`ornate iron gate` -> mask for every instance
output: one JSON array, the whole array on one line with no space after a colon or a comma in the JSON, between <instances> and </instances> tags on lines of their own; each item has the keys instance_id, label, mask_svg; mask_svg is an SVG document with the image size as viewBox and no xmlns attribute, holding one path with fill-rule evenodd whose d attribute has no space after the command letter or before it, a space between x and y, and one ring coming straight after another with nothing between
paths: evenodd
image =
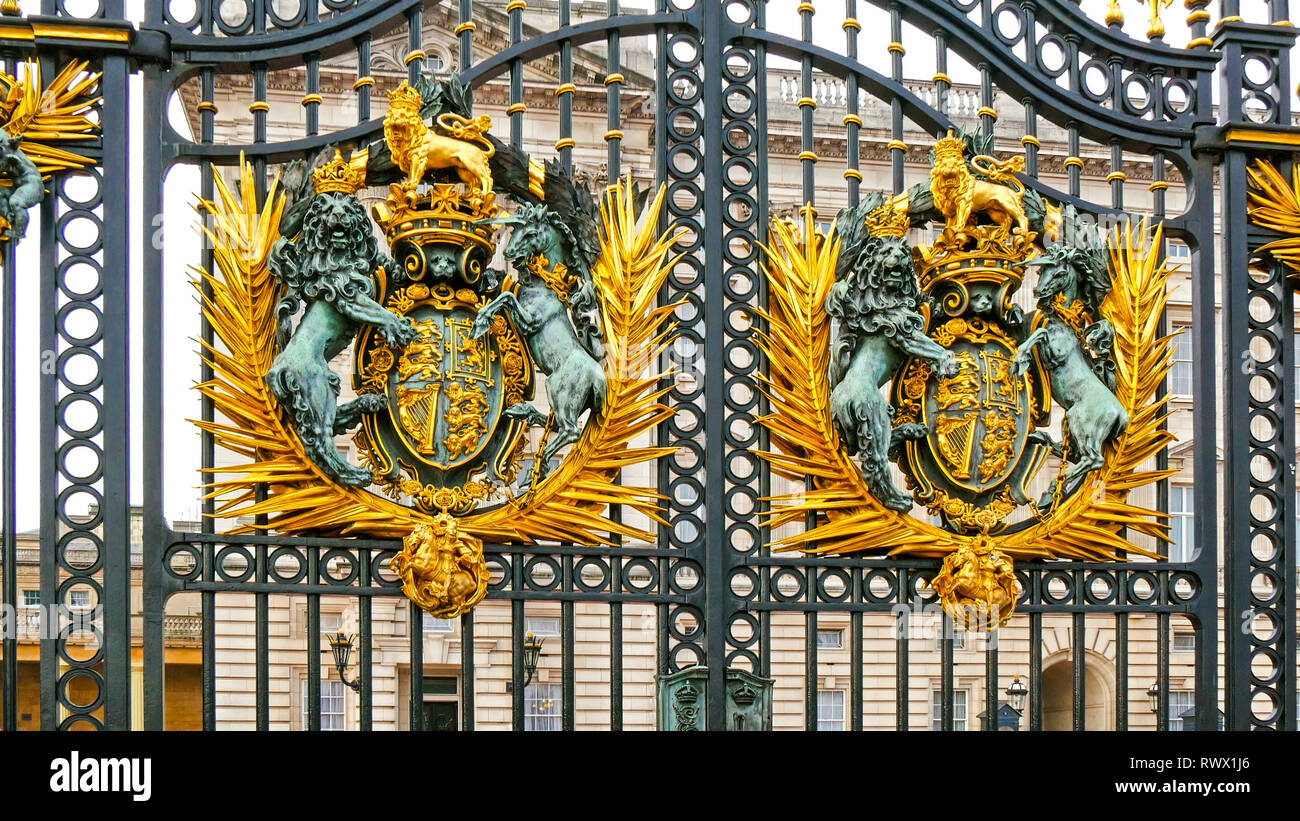
<instances>
[{"instance_id":1,"label":"ornate iron gate","mask_svg":"<svg viewBox=\"0 0 1300 821\"><path fill-rule=\"evenodd\" d=\"M610 0L594 15L590 3L552 2L554 25L525 25L526 2L360 0L148 2L138 26L126 20L123 0L41 0L41 16L0 18L0 48L14 77L21 59L35 56L47 78L78 56L99 73L99 139L87 144L92 195L56 175L32 223L39 237L39 347L49 359L39 383L39 468L29 472L18 460L19 322L19 243L5 243L3 416L4 604L18 603L17 486L39 476L39 601L71 604L71 591L89 587L104 607L93 653L78 651L63 632L39 640L40 726L165 727L164 613L170 595L191 590L201 597L202 727L216 729L218 596L252 594L256 727L271 726L270 609L277 596L305 596L306 726L320 729L321 597L344 596L357 601L360 727L372 727L373 603L403 594L384 567L401 545L392 541L175 532L164 518L165 390L176 379L210 381L212 369L165 350L164 294L187 285L164 277L164 247L118 203L131 190L148 216L164 213L164 176L180 163L200 166L202 199L214 199L214 168L250 160L262 202L270 169L335 144L365 145L383 132L371 109L375 41L405 32L408 79L420 79L429 32L453 30L460 78L473 87L505 79L509 146L524 149L532 68L544 63L556 78L555 155L567 170L573 164L575 82L604 86L608 180L624 173L624 44L641 37L653 43L654 177L667 185L668 221L687 232L660 304L681 300L676 363L697 378L664 383L674 415L659 426L658 444L678 451L658 461L654 475L668 508L655 545L488 545L492 599L511 601L512 727L525 728L525 602L560 602L561 726L575 727L575 604L608 606L608 726L623 729L625 605L654 605L658 674L703 666L706 727L727 729L727 669L773 675L774 619L803 614L804 726L818 729L819 613L848 614L847 728L860 729L877 705L864 703L865 624L928 601L938 561L771 553L762 510L773 490L761 417L768 410L754 309L768 305L761 265L773 207L773 148L795 155L799 206L859 201L867 161L888 163L891 194L906 190L908 162L929 149L906 144L908 124L937 139L965 117L993 136L999 100L1023 107L1024 185L1098 218L1124 218L1126 181L1138 169L1150 180L1151 216L1190 251L1194 430L1224 432L1222 500L1214 435L1193 441L1194 555L1181 562L1035 562L1020 565L1020 625L1028 631L1029 727L1044 727L1044 619L1069 616L1073 727L1085 728L1088 703L1085 634L1101 625L1115 637L1114 727L1130 726L1130 621L1154 618L1157 727L1169 725L1171 618L1187 617L1194 633L1195 727L1215 730L1221 694L1228 728L1296 728L1296 526L1293 297L1285 265L1258 248L1279 236L1248 221L1249 164L1262 157L1287 167L1300 134L1292 125L1287 3L1273 0L1267 21L1241 20L1237 2L1224 1L1211 28L1208 0L1188 0L1189 48L1127 38L1114 18L1101 25L1067 0L800 3L780 15L763 0ZM355 125L322 126L321 67L342 56L355 68ZM915 640L903 629L871 652L893 658L894 727L908 729ZM302 133L271 133L267 86L278 71L301 79ZM132 620L130 491L133 442L142 450L141 618ZM935 727L957 725L954 640L948 631L940 642ZM816 117L828 80L843 111L844 157L830 157ZM773 134L773 65L787 65L798 133ZM4 727L19 726L19 641L4 637ZM983 648L984 711L996 715L1006 674L995 643ZM409 649L409 726L422 723L424 646L414 638ZM248 116L220 110L215 97L219 77L249 78ZM475 652L461 652L461 724L475 726ZM934 54L933 80L924 86L905 78L903 46ZM864 53L861 18L889 19L888 56ZM191 141L170 125L170 107L183 87L199 128ZM845 193L818 191L818 163L842 162ZM588 47L604 64L600 77L575 78L575 51ZM1061 130L1066 154L1043 154L1040 128ZM140 383L140 431L130 434L131 385ZM462 647L474 647L474 613L460 617ZM141 188L134 189L132 140L142 141ZM1170 184L1185 190L1183 211L1166 209ZM202 467L217 465L211 433L203 434ZM90 333L69 326L77 309L94 315ZM140 366L131 368L132 322L140 325ZM952 81L958 62L979 78L970 88ZM841 22L831 43L815 21L833 15ZM133 640L141 639L142 676L132 680ZM68 414L78 399L94 412L84 425ZM81 447L92 468L75 471L67 456ZM131 719L131 688L143 691L143 716ZM91 683L94 699L73 697L77 679ZM1038 180L1041 172L1065 177L1064 191ZM1222 292L1222 338L1216 334L1216 287ZM1169 483L1159 483L1158 507L1169 510ZM481 43L487 21L506 39ZM1084 184L1102 173L1108 197ZM1221 214L1222 254L1214 246L1216 212ZM89 547L92 561L73 557L72 546ZM139 94L143 116L133 117L130 96ZM885 124L864 122L864 105ZM231 137L237 119L252 129Z\"/></svg>"}]
</instances>

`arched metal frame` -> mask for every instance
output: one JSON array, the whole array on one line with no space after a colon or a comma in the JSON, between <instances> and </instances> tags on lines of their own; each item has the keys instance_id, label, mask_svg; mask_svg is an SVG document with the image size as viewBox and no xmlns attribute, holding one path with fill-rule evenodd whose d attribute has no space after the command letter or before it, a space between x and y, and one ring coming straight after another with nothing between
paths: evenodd
<instances>
[{"instance_id":1,"label":"arched metal frame","mask_svg":"<svg viewBox=\"0 0 1300 821\"><path fill-rule=\"evenodd\" d=\"M799 5L800 35L767 30L764 0L651 0L654 10L627 12L611 0L607 19L572 23L569 0L559 0L555 30L524 37L520 3L507 7L509 46L484 60L473 61L473 2L456 0L459 62L470 85L509 77L511 145L522 147L523 68L530 60L557 56L561 84L572 81L574 47L601 42L608 48L608 75L618 76L620 38L656 38L656 159L659 178L669 186L670 220L689 232L662 298L689 304L680 312L682 365L721 371L668 395L677 415L660 429L660 440L690 453L658 465L659 488L670 499L669 524L653 547L487 547L498 578L489 595L512 601L514 659L522 659L524 602L546 599L562 602L563 727L574 726L574 603L606 602L611 615L611 728L622 728L622 606L653 603L659 612L658 671L708 665L708 726L723 729L727 665L770 673L772 613L805 613L809 729L816 729L817 614L849 612L852 647L863 647L863 616L929 600L935 561L770 555L758 508L770 489L767 466L752 453L767 445L755 375L764 367L744 310L767 299L759 264L768 221L767 69L769 54L799 62L802 97L810 102L814 69L847 83L846 178L850 203L860 194L858 91L890 103L892 187L904 188L905 120L936 136L947 131L948 55L974 65L981 75L981 128L992 132L994 88L1025 105L1028 184L1092 214L1121 214L1125 158L1150 157L1156 218L1192 249L1195 429L1224 428L1224 534L1212 513L1195 519L1196 557L1186 564L1023 563L1019 571L1031 639L1030 728L1040 726L1043 615L1070 614L1076 637L1101 619L1113 623L1122 659L1115 682L1117 727L1126 728L1128 618L1153 613L1158 621L1157 684L1168 700L1170 616L1185 615L1196 628L1196 726L1214 730L1218 697L1218 544L1224 546L1225 701L1228 727L1296 728L1295 432L1291 288L1278 265L1254 250L1268 240L1246 222L1246 166L1256 156L1287 160L1298 140L1290 123L1289 30L1286 2L1271 1L1268 24L1228 20L1207 31L1206 0L1188 0L1194 49L1139 42L1092 22L1066 0L868 0L889 14L892 38L888 72L859 59L857 14L869 3L846 0L843 52L812 43L814 5ZM131 652L128 497L128 236L142 228L98 198L76 203L58 183L41 207L40 347L57 352L55 374L40 383L41 600L59 601L75 583L95 588L106 607L100 647L89 659L73 656L62 637L41 643L41 725L48 728L84 722L114 728L129 727ZM233 164L242 152L260 167L380 135L365 82L357 83L358 124L320 134L318 103L307 102L303 137L268 143L266 111L254 105L251 144L215 145L215 107L201 107L199 138L191 143L167 125L172 92L194 76L210 104L219 71L252 75L254 102L266 102L268 72L291 66L305 68L306 96L318 90L320 61L347 52L356 54L358 81L369 75L373 38L405 28L412 52L422 44L423 0L319 0L282 20L264 0L252 0L239 23L219 15L220 0L197 0L193 19L173 19L170 3L151 3L139 31L122 22L124 0L100 0L93 23L119 39L0 41L8 60L35 50L47 68L90 47L104 76L97 190L127 191L131 128L143 138L144 214L163 213L163 176L177 162L203 166L202 197L212 196L211 164ZM144 727L163 728L163 616L168 596L183 589L203 594L203 726L215 728L215 615L219 591L252 592L256 601L257 727L270 725L268 605L275 595L307 595L309 704L320 704L320 596L345 594L358 600L362 727L371 723L371 599L402 595L379 571L397 546L390 542L174 533L163 518L163 292L163 250L145 243L143 257L143 575ZM1038 122L1065 128L1072 160L1085 139L1111 148L1111 201L1083 201L1081 163L1068 163L1068 190L1055 191L1039 181ZM4 265L4 602L14 602L14 257L10 246ZM903 83L903 24L934 38L937 100L930 106ZM1195 505L1202 512L1219 510L1214 436L1194 443ZM814 107L800 100L803 200L816 208ZM608 176L620 173L620 82L608 80ZM1222 212L1224 340L1215 339L1215 206ZM953 727L953 646L942 644L942 727ZM898 728L907 728L908 637L897 641ZM1179 171L1189 196L1182 214L1165 214L1166 162ZM863 726L863 654L851 659L850 728ZM72 338L62 323L73 306L94 312L100 330L91 338ZM557 155L571 165L572 94L561 94ZM86 477L69 475L63 454L78 446L92 449L101 468ZM95 495L100 514L88 523L66 516L68 497L78 489ZM76 398L87 398L99 414L90 430L71 430L63 413ZM5 640L5 727L14 727L14 646ZM78 217L97 227L91 247L71 248L63 227ZM1083 642L1075 642L1075 727L1084 727ZM1256 338L1269 342L1276 356L1249 369L1232 367ZM98 274L94 290L73 293L64 276L75 261ZM101 698L82 706L68 697L68 678L92 678ZM67 561L65 546L77 538L96 544L98 559L87 566ZM129 120L127 76L143 77L143 123ZM998 655L985 654L988 709L997 709ZM523 668L514 664L514 726L523 728ZM1246 611L1276 625L1273 632L1237 630ZM1216 403L1216 352L1225 358L1223 396L1251 399ZM78 355L95 363L92 381L70 382ZM1269 82L1251 83L1243 71L1251 59L1269 66ZM411 721L418 727L421 697L419 675L412 676ZM62 0L43 0L43 13L71 18ZM468 727L475 712L472 684L461 695ZM411 642L411 670L423 669L420 641ZM462 618L464 646L473 643L473 615ZM473 682L473 653L465 653L461 678ZM1239 3L1223 0L1222 17L1237 17ZM1058 68L1044 57L1049 46L1064 55ZM204 439L203 464L213 465L213 443ZM348 574L326 572L333 560L347 564ZM644 570L649 583L634 585L631 570ZM1217 75L1221 107L1210 105ZM1271 516L1249 513L1266 501ZM1274 467L1256 474L1253 459ZM582 580L594 566L600 582Z\"/></svg>"}]
</instances>

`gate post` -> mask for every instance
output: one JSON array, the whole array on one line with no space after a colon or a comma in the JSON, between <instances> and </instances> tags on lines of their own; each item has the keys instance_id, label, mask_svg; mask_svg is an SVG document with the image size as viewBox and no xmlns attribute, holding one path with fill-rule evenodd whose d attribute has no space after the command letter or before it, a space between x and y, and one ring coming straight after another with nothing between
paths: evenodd
<instances>
[{"instance_id":1,"label":"gate post","mask_svg":"<svg viewBox=\"0 0 1300 821\"><path fill-rule=\"evenodd\" d=\"M1275 26L1224 20L1217 29L1213 45L1221 52L1220 122L1225 151L1221 170L1222 226L1225 248L1222 288L1224 307L1224 466L1224 552L1225 708L1228 729L1296 729L1295 407L1292 288L1284 280L1282 265L1261 258L1256 249L1264 242L1250 227L1248 215L1248 168L1261 153L1296 149L1300 136L1291 126L1289 52L1297 37L1293 27L1278 25L1287 14L1286 2L1271 2L1270 10ZM1237 2L1224 3L1224 16L1236 15ZM1254 76L1254 69L1268 72L1267 80ZM1255 630L1271 619L1271 629ZM1273 670L1252 670L1258 663Z\"/></svg>"}]
</instances>

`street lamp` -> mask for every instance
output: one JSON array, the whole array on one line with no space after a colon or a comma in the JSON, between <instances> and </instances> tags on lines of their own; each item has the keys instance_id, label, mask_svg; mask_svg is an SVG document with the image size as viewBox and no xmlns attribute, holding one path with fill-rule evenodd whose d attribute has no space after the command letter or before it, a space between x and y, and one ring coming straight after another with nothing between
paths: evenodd
<instances>
[{"instance_id":1,"label":"street lamp","mask_svg":"<svg viewBox=\"0 0 1300 821\"><path fill-rule=\"evenodd\" d=\"M1160 690L1158 682L1153 682L1151 686L1146 692L1150 702L1150 709L1152 713L1159 713L1159 702Z\"/></svg>"},{"instance_id":2,"label":"street lamp","mask_svg":"<svg viewBox=\"0 0 1300 821\"><path fill-rule=\"evenodd\" d=\"M359 678L349 682L344 675L349 665L349 659L353 644L352 638L340 631L335 635L329 635L328 639L340 680L356 692L361 692L361 686Z\"/></svg>"},{"instance_id":3,"label":"street lamp","mask_svg":"<svg viewBox=\"0 0 1300 821\"><path fill-rule=\"evenodd\" d=\"M1017 674L1012 683L1008 688L1006 692L1010 706L1018 713L1023 713L1028 693L1027 689Z\"/></svg>"},{"instance_id":4,"label":"street lamp","mask_svg":"<svg viewBox=\"0 0 1300 821\"><path fill-rule=\"evenodd\" d=\"M524 644L524 664L526 675L525 688L531 683L536 671L544 641L544 637L536 637L530 631L526 636L526 640Z\"/></svg>"}]
</instances>

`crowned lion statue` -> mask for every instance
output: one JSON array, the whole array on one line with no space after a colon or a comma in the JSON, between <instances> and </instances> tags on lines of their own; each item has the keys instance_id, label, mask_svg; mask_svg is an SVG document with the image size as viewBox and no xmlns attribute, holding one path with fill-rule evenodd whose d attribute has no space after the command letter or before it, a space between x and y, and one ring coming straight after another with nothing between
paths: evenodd
<instances>
[{"instance_id":1,"label":"crowned lion statue","mask_svg":"<svg viewBox=\"0 0 1300 821\"><path fill-rule=\"evenodd\" d=\"M893 411L881 391L907 357L916 357L930 364L940 376L953 376L957 370L955 355L925 335L925 320L919 312L921 298L910 247L904 235L907 224L886 225L878 221L892 219L885 195L875 191L858 206L841 210L835 226L842 243L835 278L826 302L826 312L840 321L839 332L832 344L830 371L830 409L842 442L850 455L860 454L862 475L873 495L886 507L905 512L912 507L912 497L895 487L888 471L889 451L902 441L924 437L928 430L918 423L892 427Z\"/></svg>"},{"instance_id":2,"label":"crowned lion statue","mask_svg":"<svg viewBox=\"0 0 1300 821\"><path fill-rule=\"evenodd\" d=\"M280 350L266 376L268 387L290 414L302 445L315 464L341 484L366 487L373 479L372 471L347 463L332 440L360 422L361 414L375 412L385 407L385 396L370 393L342 406L336 405L341 385L329 362L349 344L362 325L371 325L396 351L418 335L410 320L396 315L375 301L374 273L381 268L398 275L396 263L380 252L368 217L353 192L318 188L329 176L317 172L318 190L294 221L301 220L301 232L295 240L283 237L274 244L267 265L286 290L276 306L277 340ZM301 306L304 310L295 328L292 321Z\"/></svg>"}]
</instances>

